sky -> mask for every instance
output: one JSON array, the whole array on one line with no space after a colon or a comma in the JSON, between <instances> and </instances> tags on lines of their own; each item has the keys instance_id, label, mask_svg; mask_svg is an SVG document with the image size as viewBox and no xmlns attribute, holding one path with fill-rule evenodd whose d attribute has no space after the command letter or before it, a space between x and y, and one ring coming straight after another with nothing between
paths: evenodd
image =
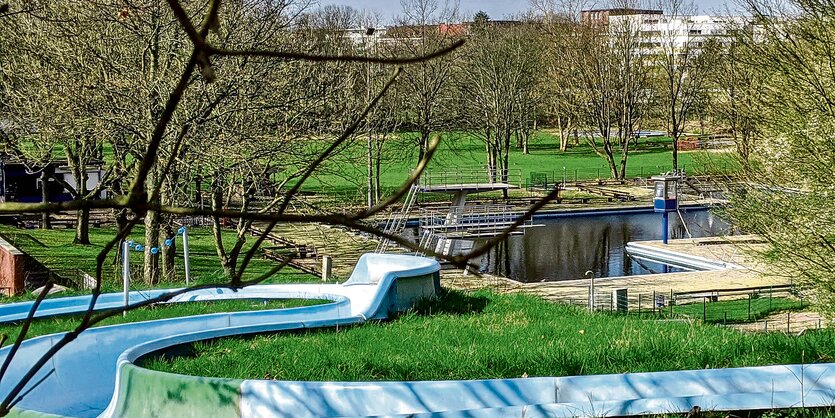
<instances>
[{"instance_id":1,"label":"sky","mask_svg":"<svg viewBox=\"0 0 835 418\"><path fill-rule=\"evenodd\" d=\"M494 20L526 10L529 5L529 0L460 0L460 9L466 17L472 15L479 10L484 10ZM400 0L318 0L320 5L333 4L348 5L358 9L367 9L381 12L384 21L389 21L400 12ZM696 5L700 8L700 13L709 14L716 14L710 12L724 12L726 0L695 0Z\"/></svg>"}]
</instances>

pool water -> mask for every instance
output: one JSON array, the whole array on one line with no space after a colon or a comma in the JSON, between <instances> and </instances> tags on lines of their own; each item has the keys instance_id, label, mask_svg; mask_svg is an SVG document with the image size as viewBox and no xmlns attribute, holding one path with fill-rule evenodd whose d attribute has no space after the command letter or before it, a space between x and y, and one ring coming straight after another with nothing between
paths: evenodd
<instances>
[{"instance_id":1,"label":"pool water","mask_svg":"<svg viewBox=\"0 0 835 418\"><path fill-rule=\"evenodd\" d=\"M585 271L592 271L595 277L614 277L682 271L654 263L634 260L627 255L624 249L629 241L661 240L661 215L649 212L608 215L594 215L538 219L533 223L544 225L526 229L523 235L512 236L479 259L472 261L480 265L481 271L504 276L523 282L558 281L585 278ZM670 239L727 235L732 233L730 225L707 210L701 208L680 211L683 222L675 212L670 214ZM457 248L465 249L477 246L484 241L460 241L456 243Z\"/></svg>"}]
</instances>

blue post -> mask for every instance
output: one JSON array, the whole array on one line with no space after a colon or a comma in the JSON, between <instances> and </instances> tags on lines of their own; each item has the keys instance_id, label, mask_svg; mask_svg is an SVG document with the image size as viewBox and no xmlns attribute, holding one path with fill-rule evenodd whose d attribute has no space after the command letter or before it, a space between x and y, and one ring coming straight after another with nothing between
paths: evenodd
<instances>
[{"instance_id":1,"label":"blue post","mask_svg":"<svg viewBox=\"0 0 835 418\"><path fill-rule=\"evenodd\" d=\"M664 211L663 213L662 211L662 239L664 245L668 244L668 212Z\"/></svg>"}]
</instances>

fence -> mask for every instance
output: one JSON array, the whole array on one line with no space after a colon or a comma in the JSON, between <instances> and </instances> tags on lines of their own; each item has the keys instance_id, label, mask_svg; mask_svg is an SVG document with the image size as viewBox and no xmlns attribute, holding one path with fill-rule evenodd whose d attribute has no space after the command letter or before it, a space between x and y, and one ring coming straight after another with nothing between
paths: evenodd
<instances>
[{"instance_id":1,"label":"fence","mask_svg":"<svg viewBox=\"0 0 835 418\"><path fill-rule=\"evenodd\" d=\"M531 172L526 180L526 188L533 188L542 187L546 188L553 187L558 184L576 183L586 181L611 179L611 171L606 165L594 168L580 168L564 167L555 170ZM650 165L632 166L628 165L624 177L626 179L646 178L663 173L672 171L672 165ZM691 166L690 173L687 166L683 164L679 167L681 171L696 176L718 174L727 174L737 170L732 164L725 162L711 167Z\"/></svg>"},{"instance_id":2,"label":"fence","mask_svg":"<svg viewBox=\"0 0 835 418\"><path fill-rule=\"evenodd\" d=\"M595 289L593 301L591 297L562 300L562 302L585 307L593 306L594 310L624 315L638 316L656 319L667 319L696 320L711 324L724 325L751 331L767 331L798 332L802 330L821 328L827 324L819 316L801 312L809 307L809 301L798 288L791 285L732 289L679 292L674 290L641 292L630 292L628 288Z\"/></svg>"}]
</instances>

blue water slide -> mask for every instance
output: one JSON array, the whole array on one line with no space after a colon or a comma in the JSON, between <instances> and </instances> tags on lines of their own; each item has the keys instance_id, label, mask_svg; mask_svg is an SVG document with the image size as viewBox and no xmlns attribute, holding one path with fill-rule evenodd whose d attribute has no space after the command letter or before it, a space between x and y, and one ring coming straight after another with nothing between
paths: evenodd
<instances>
[{"instance_id":1,"label":"blue water slide","mask_svg":"<svg viewBox=\"0 0 835 418\"><path fill-rule=\"evenodd\" d=\"M395 382L308 382L220 379L180 375L144 369L134 364L142 356L182 344L221 337L297 329L307 329L359 324L370 318L386 318L416 286L408 280L429 275L436 278L440 267L434 260L409 256L369 254L362 256L349 280L343 284L254 286L237 292L209 289L181 296L180 302L234 298L310 298L331 300L328 304L277 310L212 314L109 326L88 330L58 353L32 382L44 379L18 404L17 413L88 417L174 416L179 417L225 416L246 417L333 417L363 416L428 417L552 417L663 414L685 412L697 405L704 410L741 410L827 406L835 405L835 364L783 365L743 368L579 376L459 381ZM58 334L26 340L0 387L0 396L5 394L34 361L62 336ZM86 309L87 304L73 298L50 300L50 310L64 314ZM0 317L5 318L27 311L18 304L0 307ZM123 303L118 297L102 299L102 308ZM0 357L6 357L9 348L0 351Z\"/></svg>"}]
</instances>

